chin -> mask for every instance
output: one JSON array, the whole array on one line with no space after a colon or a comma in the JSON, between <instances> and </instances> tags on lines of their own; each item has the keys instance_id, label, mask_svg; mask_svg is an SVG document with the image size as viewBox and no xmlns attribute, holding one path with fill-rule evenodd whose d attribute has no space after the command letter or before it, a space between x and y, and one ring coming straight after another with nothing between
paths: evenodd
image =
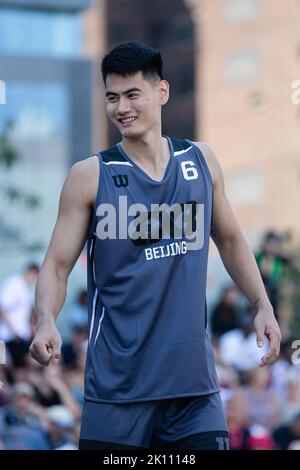
<instances>
[{"instance_id":1,"label":"chin","mask_svg":"<svg viewBox=\"0 0 300 470\"><path fill-rule=\"evenodd\" d=\"M133 130L129 129L126 129L121 131L121 135L126 138L136 138L140 137L143 133L140 131Z\"/></svg>"}]
</instances>

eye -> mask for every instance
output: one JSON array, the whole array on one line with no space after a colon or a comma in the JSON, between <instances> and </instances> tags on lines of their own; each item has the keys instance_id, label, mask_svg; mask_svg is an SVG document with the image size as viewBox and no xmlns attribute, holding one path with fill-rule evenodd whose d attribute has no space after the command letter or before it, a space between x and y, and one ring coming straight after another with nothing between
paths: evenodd
<instances>
[{"instance_id":1,"label":"eye","mask_svg":"<svg viewBox=\"0 0 300 470\"><path fill-rule=\"evenodd\" d=\"M131 99L133 99L138 97L140 95L137 93L131 93L127 96Z\"/></svg>"},{"instance_id":2,"label":"eye","mask_svg":"<svg viewBox=\"0 0 300 470\"><path fill-rule=\"evenodd\" d=\"M109 96L108 98L107 96L107 101L111 103L116 102L117 101L117 97L115 96Z\"/></svg>"}]
</instances>

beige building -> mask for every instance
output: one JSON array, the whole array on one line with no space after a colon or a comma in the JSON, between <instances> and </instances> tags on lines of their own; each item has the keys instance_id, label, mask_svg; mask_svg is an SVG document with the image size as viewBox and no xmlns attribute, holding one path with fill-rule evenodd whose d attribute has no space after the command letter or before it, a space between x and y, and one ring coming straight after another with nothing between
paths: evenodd
<instances>
[{"instance_id":1,"label":"beige building","mask_svg":"<svg viewBox=\"0 0 300 470\"><path fill-rule=\"evenodd\" d=\"M100 63L103 56L106 52L107 48L107 0L98 0L91 3L91 7L84 11L84 39L83 43L84 51L84 56L90 59L93 64L93 80L92 121L93 125L92 132L92 147L93 151L97 151L108 146L108 141L107 120L105 116L104 90L102 84Z\"/></svg>"},{"instance_id":2,"label":"beige building","mask_svg":"<svg viewBox=\"0 0 300 470\"><path fill-rule=\"evenodd\" d=\"M238 218L249 240L254 243L265 229L290 230L296 240L300 239L299 203L300 199L300 107L299 90L293 90L292 85L297 86L296 80L300 80L300 2L295 0L280 2L275 0L184 0L189 7L196 26L197 36L196 58L197 62L197 138L208 141L217 151L225 173L227 191Z\"/></svg>"},{"instance_id":3,"label":"beige building","mask_svg":"<svg viewBox=\"0 0 300 470\"><path fill-rule=\"evenodd\" d=\"M189 46L196 59L195 106L196 121L195 132L197 139L208 141L216 150L224 170L227 192L242 227L251 242L256 243L266 228L292 232L294 238L300 240L300 219L297 215L300 196L300 91L292 88L300 78L300 1L290 0L283 2L272 0L181 0L189 10L195 26L195 46ZM134 2L126 0L97 0L85 14L85 55L94 60L93 127L93 149L99 149L111 143L104 111L103 94L100 72L100 60L104 52L116 42L128 39L145 40L138 26L130 23L122 9L123 24L117 21L121 6L132 7ZM157 18L158 13L153 13L153 19ZM175 21L168 21L168 28ZM191 66L185 69L188 75ZM167 58L171 51L166 51Z\"/></svg>"}]
</instances>

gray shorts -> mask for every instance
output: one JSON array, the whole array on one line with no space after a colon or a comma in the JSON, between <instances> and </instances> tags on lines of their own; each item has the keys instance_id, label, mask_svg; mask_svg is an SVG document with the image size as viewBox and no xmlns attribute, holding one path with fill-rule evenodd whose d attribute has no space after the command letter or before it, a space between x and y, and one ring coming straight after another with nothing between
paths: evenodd
<instances>
[{"instance_id":1,"label":"gray shorts","mask_svg":"<svg viewBox=\"0 0 300 470\"><path fill-rule=\"evenodd\" d=\"M124 404L98 403L85 401L83 411L79 449L119 448L126 446L132 446L132 448L199 449L214 449L225 450L229 448L227 426L223 406L218 392L207 396L184 397Z\"/></svg>"}]
</instances>

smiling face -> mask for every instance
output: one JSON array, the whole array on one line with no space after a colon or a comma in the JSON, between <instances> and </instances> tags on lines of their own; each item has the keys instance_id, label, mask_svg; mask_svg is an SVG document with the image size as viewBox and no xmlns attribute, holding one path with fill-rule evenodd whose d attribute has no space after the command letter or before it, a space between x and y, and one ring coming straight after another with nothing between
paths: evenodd
<instances>
[{"instance_id":1,"label":"smiling face","mask_svg":"<svg viewBox=\"0 0 300 470\"><path fill-rule=\"evenodd\" d=\"M148 131L158 129L161 131L161 106L167 103L169 95L169 86L167 81L158 79L144 78L142 73L139 72L133 75L123 76L115 74L108 74L106 81L106 108L107 114L110 120L119 130L122 136L126 138L137 138L145 135Z\"/></svg>"}]
</instances>

